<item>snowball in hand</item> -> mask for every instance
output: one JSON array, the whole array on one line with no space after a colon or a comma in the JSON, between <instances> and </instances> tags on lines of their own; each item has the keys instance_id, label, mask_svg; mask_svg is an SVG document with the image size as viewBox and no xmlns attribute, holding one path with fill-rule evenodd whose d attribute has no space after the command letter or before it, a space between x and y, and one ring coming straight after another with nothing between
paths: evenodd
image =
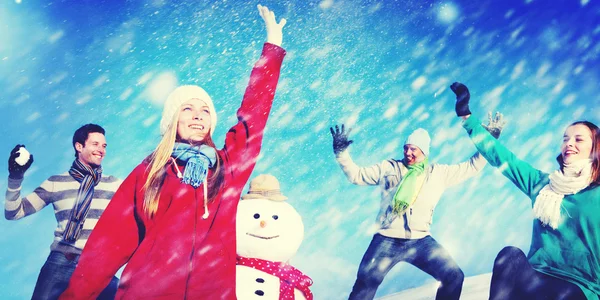
<instances>
[{"instance_id":1,"label":"snowball in hand","mask_svg":"<svg viewBox=\"0 0 600 300\"><path fill-rule=\"evenodd\" d=\"M15 159L16 163L22 166L26 164L28 161L30 157L30 153L27 151L25 147L19 147L21 148L17 151L20 155Z\"/></svg>"}]
</instances>

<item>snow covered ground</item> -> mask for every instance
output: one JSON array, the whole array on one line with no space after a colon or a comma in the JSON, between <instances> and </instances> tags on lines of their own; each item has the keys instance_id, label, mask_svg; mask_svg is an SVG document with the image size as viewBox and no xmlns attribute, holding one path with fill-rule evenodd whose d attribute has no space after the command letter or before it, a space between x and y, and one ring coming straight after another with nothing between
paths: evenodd
<instances>
[{"instance_id":1,"label":"snow covered ground","mask_svg":"<svg viewBox=\"0 0 600 300\"><path fill-rule=\"evenodd\" d=\"M488 299L489 295L489 288L491 277L491 273L474 276L465 278L460 300L477 300ZM438 285L436 282L431 284L427 284L419 287L406 290L401 292L378 298L376 300L434 300Z\"/></svg>"}]
</instances>

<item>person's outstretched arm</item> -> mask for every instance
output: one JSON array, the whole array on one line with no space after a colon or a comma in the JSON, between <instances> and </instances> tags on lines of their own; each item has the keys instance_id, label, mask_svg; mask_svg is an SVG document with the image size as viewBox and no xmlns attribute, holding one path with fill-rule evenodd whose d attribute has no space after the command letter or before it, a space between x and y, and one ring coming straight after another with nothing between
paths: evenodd
<instances>
[{"instance_id":1,"label":"person's outstretched arm","mask_svg":"<svg viewBox=\"0 0 600 300\"><path fill-rule=\"evenodd\" d=\"M225 160L229 161L242 188L248 179L255 165L262 144L263 134L272 105L280 73L282 62L286 52L280 46L282 42L282 30L287 21L284 19L277 23L273 12L266 7L258 5L259 13L264 21L267 33L267 41L264 45L261 56L254 66L240 107L237 112L238 123L227 132L224 150Z\"/></svg>"},{"instance_id":2,"label":"person's outstretched arm","mask_svg":"<svg viewBox=\"0 0 600 300\"><path fill-rule=\"evenodd\" d=\"M341 126L336 125L330 128L333 140L333 151L339 165L350 182L357 185L378 185L384 173L385 164L389 164L389 169L394 168L387 162L382 162L382 163L367 167L360 167L355 163L353 161L347 149L354 141L347 138L351 130L346 131L343 123Z\"/></svg>"},{"instance_id":3,"label":"person's outstretched arm","mask_svg":"<svg viewBox=\"0 0 600 300\"><path fill-rule=\"evenodd\" d=\"M458 184L466 180L479 174L480 171L484 168L487 163L486 159L477 151L469 160L458 164L450 165L434 165L444 173L446 186L450 186ZM506 123L501 113L497 112L493 118L490 111L487 125L482 125L494 138L498 139Z\"/></svg>"},{"instance_id":4,"label":"person's outstretched arm","mask_svg":"<svg viewBox=\"0 0 600 300\"><path fill-rule=\"evenodd\" d=\"M20 153L25 146L21 144L17 144L13 149L10 154L8 161L8 168L9 172L7 190L5 196L5 218L8 220L17 220L35 213L39 211L52 202L53 183L50 179L45 181L31 193L25 197L21 198L21 188L25 173L30 167L34 160L33 155L29 155L29 158L25 161L21 161L25 158L20 156L25 155Z\"/></svg>"},{"instance_id":5,"label":"person's outstretched arm","mask_svg":"<svg viewBox=\"0 0 600 300\"><path fill-rule=\"evenodd\" d=\"M518 188L526 194L532 199L542 187L539 183L548 177L546 174L534 168L529 164L517 158L511 151L506 148L497 140L481 125L481 121L472 115L468 107L469 103L470 95L467 87L463 84L457 82L452 84L451 88L456 95L457 99L455 110L458 116L463 118L463 126L474 144L478 150L491 165L502 170L502 174L515 184Z\"/></svg>"}]
</instances>

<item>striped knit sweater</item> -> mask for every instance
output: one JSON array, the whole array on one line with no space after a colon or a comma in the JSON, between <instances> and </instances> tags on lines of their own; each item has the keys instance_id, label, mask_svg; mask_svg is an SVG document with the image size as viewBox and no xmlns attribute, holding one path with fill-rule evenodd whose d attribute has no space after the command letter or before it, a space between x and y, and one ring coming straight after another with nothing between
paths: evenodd
<instances>
[{"instance_id":1,"label":"striped knit sweater","mask_svg":"<svg viewBox=\"0 0 600 300\"><path fill-rule=\"evenodd\" d=\"M45 181L29 195L21 199L21 184L24 179L16 179L8 178L8 186L6 194L5 209L5 216L7 220L17 220L40 211L46 206L52 204L54 208L55 215L57 222L57 227L54 233L54 240L51 246L51 250L66 253L80 254L85 245L90 234L107 205L122 181L113 176L102 176L100 183L95 188L94 195L91 204L83 229L82 234L74 244L62 242L62 236L71 213L80 184L66 172L62 174L52 176Z\"/></svg>"}]
</instances>

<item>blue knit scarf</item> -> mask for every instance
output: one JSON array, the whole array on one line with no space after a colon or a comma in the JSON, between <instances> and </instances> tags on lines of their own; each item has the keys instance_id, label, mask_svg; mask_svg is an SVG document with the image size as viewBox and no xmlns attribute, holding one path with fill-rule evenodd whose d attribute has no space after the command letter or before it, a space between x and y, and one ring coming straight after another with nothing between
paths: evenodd
<instances>
[{"instance_id":1,"label":"blue knit scarf","mask_svg":"<svg viewBox=\"0 0 600 300\"><path fill-rule=\"evenodd\" d=\"M216 161L216 152L214 148L204 145L199 146L194 146L184 143L175 143L171 157L186 162L186 164L182 180L182 183L189 184L195 188L198 188L205 179L209 169L213 167Z\"/></svg>"}]
</instances>

